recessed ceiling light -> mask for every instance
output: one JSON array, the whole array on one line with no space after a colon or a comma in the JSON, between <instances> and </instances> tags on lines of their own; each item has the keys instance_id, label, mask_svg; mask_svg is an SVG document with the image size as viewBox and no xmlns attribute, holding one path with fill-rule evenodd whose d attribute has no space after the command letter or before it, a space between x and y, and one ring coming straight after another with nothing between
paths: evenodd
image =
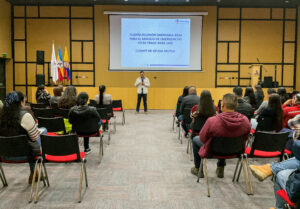
<instances>
[{"instance_id":1,"label":"recessed ceiling light","mask_svg":"<svg viewBox=\"0 0 300 209\"><path fill-rule=\"evenodd\" d=\"M186 2L189 2L191 0L186 0Z\"/></svg>"},{"instance_id":2,"label":"recessed ceiling light","mask_svg":"<svg viewBox=\"0 0 300 209\"><path fill-rule=\"evenodd\" d=\"M126 2L129 0L124 0Z\"/></svg>"},{"instance_id":3,"label":"recessed ceiling light","mask_svg":"<svg viewBox=\"0 0 300 209\"><path fill-rule=\"evenodd\" d=\"M289 3L289 0L285 0L285 3Z\"/></svg>"},{"instance_id":4,"label":"recessed ceiling light","mask_svg":"<svg viewBox=\"0 0 300 209\"><path fill-rule=\"evenodd\" d=\"M221 2L221 0L217 0L217 2Z\"/></svg>"},{"instance_id":5,"label":"recessed ceiling light","mask_svg":"<svg viewBox=\"0 0 300 209\"><path fill-rule=\"evenodd\" d=\"M159 2L159 0L155 0L155 2Z\"/></svg>"}]
</instances>

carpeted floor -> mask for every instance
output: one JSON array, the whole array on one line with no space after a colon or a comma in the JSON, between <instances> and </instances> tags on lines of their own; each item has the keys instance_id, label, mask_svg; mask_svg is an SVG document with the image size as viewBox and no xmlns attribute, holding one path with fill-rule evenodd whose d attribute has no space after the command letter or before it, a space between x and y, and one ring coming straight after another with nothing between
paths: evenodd
<instances>
[{"instance_id":1,"label":"carpeted floor","mask_svg":"<svg viewBox=\"0 0 300 209\"><path fill-rule=\"evenodd\" d=\"M121 125L121 114L117 118L118 122L116 134L112 134L111 144L107 146L107 136L104 137L104 157L100 165L98 161L99 140L95 137L90 140L92 151L87 157L87 168L89 187L85 189L82 203L77 203L80 169L80 164L46 164L50 182L50 187L45 189L41 186L40 200L37 204L26 202L31 188L27 183L29 172L28 164L21 164L17 165L3 164L9 186L5 188L0 187L0 208L58 208L62 209L73 208L124 209L226 209L265 209L275 205L275 201L273 193L273 184L269 179L262 183L253 178L254 195L248 196L245 192L245 184L242 173L239 184L231 181L237 159L227 161L224 180L215 176L216 160L208 160L208 171L211 193L211 198L207 197L204 179L200 179L200 183L196 183L196 177L189 172L193 164L186 152L186 138L181 145L177 139L177 133L171 132L172 116L173 111L158 111L150 110L148 114L136 114L132 111L126 111L126 126ZM265 161L257 160L255 164L263 163Z\"/></svg>"}]
</instances>

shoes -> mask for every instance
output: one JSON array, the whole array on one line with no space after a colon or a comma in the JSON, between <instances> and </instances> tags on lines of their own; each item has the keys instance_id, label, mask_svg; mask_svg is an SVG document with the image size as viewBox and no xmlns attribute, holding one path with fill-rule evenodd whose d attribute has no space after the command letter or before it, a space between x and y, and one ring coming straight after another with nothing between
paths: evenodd
<instances>
[{"instance_id":1,"label":"shoes","mask_svg":"<svg viewBox=\"0 0 300 209\"><path fill-rule=\"evenodd\" d=\"M219 167L219 165L216 170L217 177L220 178L224 178L224 166L220 167L222 166Z\"/></svg>"},{"instance_id":2,"label":"shoes","mask_svg":"<svg viewBox=\"0 0 300 209\"><path fill-rule=\"evenodd\" d=\"M272 171L270 165L271 164L266 164L261 166L251 165L249 166L252 173L254 177L258 179L259 181L263 181L264 180L268 177L272 175Z\"/></svg>"},{"instance_id":3,"label":"shoes","mask_svg":"<svg viewBox=\"0 0 300 209\"><path fill-rule=\"evenodd\" d=\"M193 167L192 169L191 167L191 173L194 175L198 176L199 170L199 168L197 168ZM200 175L199 176L200 178L204 178L203 170L200 170Z\"/></svg>"},{"instance_id":4,"label":"shoes","mask_svg":"<svg viewBox=\"0 0 300 209\"><path fill-rule=\"evenodd\" d=\"M34 172L31 172L29 177L28 180L28 184L32 184L33 178L33 176ZM37 182L38 181L38 177L39 173L38 172L36 173L35 182ZM43 175L42 177L41 175L40 181L43 181L44 179Z\"/></svg>"},{"instance_id":5,"label":"shoes","mask_svg":"<svg viewBox=\"0 0 300 209\"><path fill-rule=\"evenodd\" d=\"M84 151L87 156L91 151L91 149L89 148L87 149L84 150Z\"/></svg>"}]
</instances>

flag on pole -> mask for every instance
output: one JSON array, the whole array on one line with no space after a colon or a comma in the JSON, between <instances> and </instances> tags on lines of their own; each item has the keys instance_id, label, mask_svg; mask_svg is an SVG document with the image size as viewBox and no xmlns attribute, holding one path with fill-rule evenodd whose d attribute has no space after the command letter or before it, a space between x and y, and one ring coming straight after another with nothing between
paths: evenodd
<instances>
[{"instance_id":1,"label":"flag on pole","mask_svg":"<svg viewBox=\"0 0 300 209\"><path fill-rule=\"evenodd\" d=\"M57 61L58 75L59 81L63 81L64 71L62 56L61 49L59 45L58 56Z\"/></svg>"},{"instance_id":2,"label":"flag on pole","mask_svg":"<svg viewBox=\"0 0 300 209\"><path fill-rule=\"evenodd\" d=\"M54 43L53 41L52 47L52 51L51 66L51 74L53 82L56 83L58 79L57 63L55 52L55 48Z\"/></svg>"},{"instance_id":3,"label":"flag on pole","mask_svg":"<svg viewBox=\"0 0 300 209\"><path fill-rule=\"evenodd\" d=\"M69 81L71 77L71 74L69 64L69 59L66 45L65 47L64 60L63 64L64 70L64 74L67 79L67 81Z\"/></svg>"}]
</instances>

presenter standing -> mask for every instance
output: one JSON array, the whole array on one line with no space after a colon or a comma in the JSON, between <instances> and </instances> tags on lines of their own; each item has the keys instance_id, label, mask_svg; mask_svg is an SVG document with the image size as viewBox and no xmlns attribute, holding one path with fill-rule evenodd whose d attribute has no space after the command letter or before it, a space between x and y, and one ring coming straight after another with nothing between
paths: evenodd
<instances>
[{"instance_id":1,"label":"presenter standing","mask_svg":"<svg viewBox=\"0 0 300 209\"><path fill-rule=\"evenodd\" d=\"M150 87L150 83L148 78L144 76L144 71L140 71L140 77L137 78L135 84L136 88L137 86L137 91L138 95L137 102L136 112L138 113L140 108L141 98L143 98L144 108L144 112L147 113L147 101L148 87Z\"/></svg>"}]
</instances>

